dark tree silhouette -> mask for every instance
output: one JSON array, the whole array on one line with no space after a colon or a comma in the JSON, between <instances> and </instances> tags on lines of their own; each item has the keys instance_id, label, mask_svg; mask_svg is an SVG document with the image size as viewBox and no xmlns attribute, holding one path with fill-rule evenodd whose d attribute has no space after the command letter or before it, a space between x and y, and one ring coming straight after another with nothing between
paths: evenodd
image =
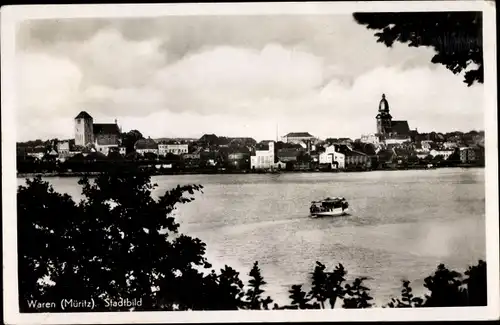
<instances>
[{"instance_id":1,"label":"dark tree silhouette","mask_svg":"<svg viewBox=\"0 0 500 325\"><path fill-rule=\"evenodd\" d=\"M429 291L423 298L414 296L409 281L403 281L403 287L401 293L401 298L393 298L387 305L387 307L394 308L429 307L450 307L473 306L487 306L487 281L486 262L480 260L477 265L470 267L464 272L465 278L458 272L448 269L442 264L440 264L434 274L425 279L424 287Z\"/></svg>"},{"instance_id":2,"label":"dark tree silhouette","mask_svg":"<svg viewBox=\"0 0 500 325\"><path fill-rule=\"evenodd\" d=\"M270 308L268 306L274 301L268 296L267 298L263 299L261 295L265 292L262 288L266 283L263 278L260 270L258 266L258 262L255 262L249 274L251 278L249 281L249 288L246 293L246 302L247 300L246 308L251 309L257 310L264 309L266 310Z\"/></svg>"},{"instance_id":3,"label":"dark tree silhouette","mask_svg":"<svg viewBox=\"0 0 500 325\"><path fill-rule=\"evenodd\" d=\"M486 262L480 260L478 265L473 266L469 266L468 270L464 272L466 277L463 282L466 286L466 290L467 306L487 306L487 273Z\"/></svg>"},{"instance_id":4,"label":"dark tree silhouette","mask_svg":"<svg viewBox=\"0 0 500 325\"><path fill-rule=\"evenodd\" d=\"M369 301L374 299L369 295L370 288L363 286L363 281L368 279L364 277L354 279L353 284L345 284L345 290L343 302L343 308L349 309L360 308L369 308L373 305Z\"/></svg>"},{"instance_id":5,"label":"dark tree silhouette","mask_svg":"<svg viewBox=\"0 0 500 325\"><path fill-rule=\"evenodd\" d=\"M465 71L464 82L470 87L474 82L483 83L484 79L482 38L482 12L391 12L387 13L353 13L356 22L370 29L377 30L375 34L377 41L390 47L396 42L404 43L411 47L431 47L436 51L436 55L432 58L431 62L443 65L455 74Z\"/></svg>"},{"instance_id":6,"label":"dark tree silhouette","mask_svg":"<svg viewBox=\"0 0 500 325\"><path fill-rule=\"evenodd\" d=\"M311 296L302 290L302 285L292 285L291 289L289 291L290 295L289 297L291 301L291 305L290 306L286 306L285 309L319 309L319 303L310 304L311 298Z\"/></svg>"},{"instance_id":7,"label":"dark tree silhouette","mask_svg":"<svg viewBox=\"0 0 500 325\"><path fill-rule=\"evenodd\" d=\"M131 131L124 133L121 134L121 145L125 147L126 149L126 154L128 154L135 151L134 146L137 140L144 139L142 133L137 130L131 130Z\"/></svg>"},{"instance_id":8,"label":"dark tree silhouette","mask_svg":"<svg viewBox=\"0 0 500 325\"><path fill-rule=\"evenodd\" d=\"M386 306L392 308L404 308L421 307L423 303L423 299L419 297L415 297L412 292L413 291L410 285L410 281L403 280L403 287L401 293L401 299L397 298L392 298L391 302Z\"/></svg>"},{"instance_id":9,"label":"dark tree silhouette","mask_svg":"<svg viewBox=\"0 0 500 325\"><path fill-rule=\"evenodd\" d=\"M34 311L27 304L28 300L59 301L63 299L96 299L96 311L109 311L114 309L106 305L106 299L142 299L142 304L136 310L207 309L216 309L218 302L215 298L221 294L227 298L232 294L231 288L239 286L231 269L226 269L219 275L203 275L203 269L211 267L204 256L206 245L197 239L178 233L178 225L170 215L178 204L190 202L194 198L186 196L202 189L199 185L178 186L156 200L151 197L152 186L147 175L136 172L122 175L103 174L92 181L84 177L79 183L83 186L84 200L76 204L69 196L56 193L49 184L38 178L27 180L27 185L18 187L18 245L19 250L20 306L22 311ZM128 310L130 307L116 307L115 310ZM234 301L232 307L237 308L236 297L231 297ZM50 283L39 282L39 279L47 279ZM52 311L61 311L57 305ZM227 299L221 302L227 307Z\"/></svg>"}]
</instances>

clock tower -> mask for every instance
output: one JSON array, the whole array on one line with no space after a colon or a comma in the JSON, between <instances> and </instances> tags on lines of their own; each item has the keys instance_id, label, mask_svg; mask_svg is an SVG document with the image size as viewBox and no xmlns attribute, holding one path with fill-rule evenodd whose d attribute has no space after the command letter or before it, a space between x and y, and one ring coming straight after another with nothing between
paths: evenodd
<instances>
[{"instance_id":1,"label":"clock tower","mask_svg":"<svg viewBox=\"0 0 500 325\"><path fill-rule=\"evenodd\" d=\"M377 134L382 135L387 135L391 132L392 122L392 116L390 115L389 108L389 104L386 98L385 94L382 94L382 98L379 103L378 113L376 117L377 125Z\"/></svg>"}]
</instances>

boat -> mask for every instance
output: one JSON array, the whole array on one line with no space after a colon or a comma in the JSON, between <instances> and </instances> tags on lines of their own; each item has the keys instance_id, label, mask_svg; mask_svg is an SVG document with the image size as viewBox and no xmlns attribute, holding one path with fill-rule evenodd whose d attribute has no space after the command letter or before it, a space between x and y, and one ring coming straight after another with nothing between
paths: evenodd
<instances>
[{"instance_id":1,"label":"boat","mask_svg":"<svg viewBox=\"0 0 500 325\"><path fill-rule=\"evenodd\" d=\"M349 205L346 199L342 197L338 197L330 198L329 197L325 199L318 201L311 201L310 212L311 217L332 216L340 216L347 215Z\"/></svg>"}]
</instances>

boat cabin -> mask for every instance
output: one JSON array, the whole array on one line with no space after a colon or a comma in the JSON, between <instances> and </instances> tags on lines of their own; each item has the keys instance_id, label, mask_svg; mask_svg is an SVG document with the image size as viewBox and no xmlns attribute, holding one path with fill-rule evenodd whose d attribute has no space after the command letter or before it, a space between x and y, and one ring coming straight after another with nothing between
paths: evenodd
<instances>
[{"instance_id":1,"label":"boat cabin","mask_svg":"<svg viewBox=\"0 0 500 325\"><path fill-rule=\"evenodd\" d=\"M342 209L342 211L348 208L348 204L346 200L343 198L326 198L326 199L319 201L313 201L310 208L311 212L325 212L332 211L335 209Z\"/></svg>"}]
</instances>

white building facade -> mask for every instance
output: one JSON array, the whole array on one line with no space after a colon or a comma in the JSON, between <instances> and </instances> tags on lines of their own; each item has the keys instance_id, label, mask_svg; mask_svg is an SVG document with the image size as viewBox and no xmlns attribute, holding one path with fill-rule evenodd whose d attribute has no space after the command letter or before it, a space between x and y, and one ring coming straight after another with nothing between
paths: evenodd
<instances>
[{"instance_id":1,"label":"white building facade","mask_svg":"<svg viewBox=\"0 0 500 325\"><path fill-rule=\"evenodd\" d=\"M95 147L96 151L105 154L103 155L108 155L111 149L119 150L117 149L119 148L118 144L105 145L101 145L96 141L95 143Z\"/></svg>"},{"instance_id":2,"label":"white building facade","mask_svg":"<svg viewBox=\"0 0 500 325\"><path fill-rule=\"evenodd\" d=\"M369 134L367 135L362 135L360 139L361 142L363 143L367 143L371 144L378 145L380 144L380 140L379 136L378 136L374 134Z\"/></svg>"},{"instance_id":3,"label":"white building facade","mask_svg":"<svg viewBox=\"0 0 500 325\"><path fill-rule=\"evenodd\" d=\"M335 152L335 147L336 146L332 145L325 148L325 152L324 152L319 155L319 163L322 164L330 164L333 168L337 168L341 169L345 168L345 155L336 151Z\"/></svg>"},{"instance_id":4,"label":"white building facade","mask_svg":"<svg viewBox=\"0 0 500 325\"><path fill-rule=\"evenodd\" d=\"M447 160L454 152L454 150L432 150L428 153L433 157L435 157L439 155L443 157L444 160Z\"/></svg>"},{"instance_id":5,"label":"white building facade","mask_svg":"<svg viewBox=\"0 0 500 325\"><path fill-rule=\"evenodd\" d=\"M400 145L402 144L411 142L411 138L407 137L408 138L404 137L400 138L390 138L386 139L383 141L385 145Z\"/></svg>"},{"instance_id":6,"label":"white building facade","mask_svg":"<svg viewBox=\"0 0 500 325\"><path fill-rule=\"evenodd\" d=\"M268 150L256 150L255 152L255 156L251 156L250 159L250 165L251 169L261 170L264 169L270 169L274 167L275 156L274 143L275 142L269 142L268 145Z\"/></svg>"},{"instance_id":7,"label":"white building facade","mask_svg":"<svg viewBox=\"0 0 500 325\"><path fill-rule=\"evenodd\" d=\"M187 154L188 152L188 145L186 144L159 144L158 147L159 155L165 155L168 153L179 155Z\"/></svg>"}]
</instances>

